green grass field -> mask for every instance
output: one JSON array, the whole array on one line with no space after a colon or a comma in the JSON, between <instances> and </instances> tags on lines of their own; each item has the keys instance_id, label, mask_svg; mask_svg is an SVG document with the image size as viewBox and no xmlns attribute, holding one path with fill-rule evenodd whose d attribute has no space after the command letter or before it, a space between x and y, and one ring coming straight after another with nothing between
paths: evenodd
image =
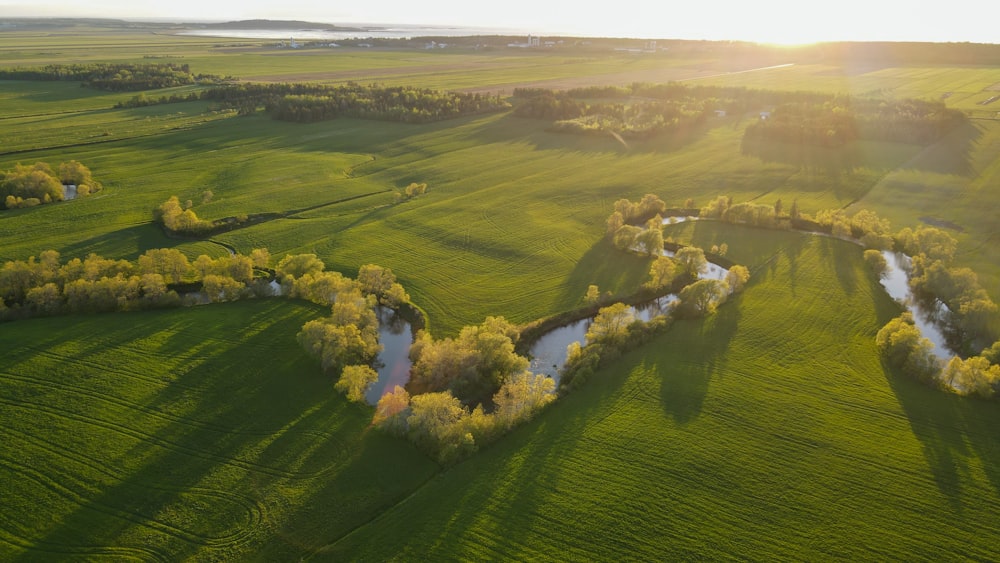
<instances>
[{"instance_id":1,"label":"green grass field","mask_svg":"<svg viewBox=\"0 0 1000 563\"><path fill-rule=\"evenodd\" d=\"M418 492L371 523L321 550L315 559L551 560L686 560L693 559L810 560L987 560L995 557L1000 531L994 517L1000 506L1000 453L995 434L1000 415L994 404L944 395L882 370L873 342L875 331L898 311L860 263L861 249L840 241L742 229L740 239L730 238L732 258L752 264L754 275L746 293L706 321L679 323L644 349L631 353L512 436L426 484Z\"/></svg>"},{"instance_id":2,"label":"green grass field","mask_svg":"<svg viewBox=\"0 0 1000 563\"><path fill-rule=\"evenodd\" d=\"M165 311L38 319L0 326L0 560L74 559L161 560L604 560L608 559L995 560L1000 506L1000 413L995 404L945 395L887 371L877 357L873 335L900 311L863 267L860 247L829 239L708 222L671 225L664 235L706 247L726 242L731 258L754 272L746 292L705 321L686 321L607 368L528 425L447 471L405 443L369 429L371 408L347 404L294 341L301 324L324 313L321 308L281 299ZM626 84L638 77L694 78L707 83L924 97L975 112L970 126L931 146L863 141L837 151L780 150L761 157L741 154L742 131L757 113L716 119L686 135L631 142L548 133L546 123L500 114L418 125L346 119L304 125L218 111L201 102L116 110L111 106L134 95L101 93L70 83L0 81L0 171L21 162L80 160L106 188L91 198L0 213L0 262L58 249L65 260L91 253L133 259L149 248L177 247L191 257L267 246L274 256L310 251L349 276L366 262L391 267L440 338L494 314L522 323L577 308L590 284L624 295L644 282L649 261L614 251L602 235L614 200L655 193L671 205L728 195L740 201L797 203L806 212L840 207L873 209L901 228L929 219L958 225L959 263L974 268L995 300L1000 300L1000 256L997 245L1000 124L979 101L1000 71L978 66L845 68L806 64L730 75L739 66L713 59L584 54L360 50L284 52L229 40L78 30L68 34L0 33L0 66L78 61L188 62L194 71L281 80L367 81L462 89L503 89L540 82ZM202 219L268 212L286 216L196 242L168 238L152 221L152 210L172 195L191 201ZM396 204L392 192L414 181L429 184L426 195Z\"/></svg>"},{"instance_id":3,"label":"green grass field","mask_svg":"<svg viewBox=\"0 0 1000 563\"><path fill-rule=\"evenodd\" d=\"M1000 415L994 404L942 394L884 370L874 349L873 333L899 310L862 265L859 247L830 239L728 226L684 225L681 239L729 240L731 257L753 267L753 279L745 293L708 320L680 322L644 349L631 353L509 437L445 472L404 443L367 430L368 408L348 405L297 347L293 334L304 320L322 314L316 307L272 300L167 311L34 320L0 326L0 342L7 350L0 371L5 394L0 413L4 513L0 538L4 560L63 558L334 560L607 559L626 552L636 559L739 558L762 559L991 559L1000 535L994 516L1000 505L1000 452L994 434Z\"/></svg>"},{"instance_id":4,"label":"green grass field","mask_svg":"<svg viewBox=\"0 0 1000 563\"><path fill-rule=\"evenodd\" d=\"M321 308L282 300L268 300L179 310L31 320L0 326L0 345L5 351L0 367L2 438L0 453L0 558L7 561L73 558L128 560L243 559L251 555L269 560L289 560L320 540L348 532L405 496L437 470L435 465L404 442L369 431L369 409L348 403L297 345L294 335L305 321L322 315Z\"/></svg>"}]
</instances>

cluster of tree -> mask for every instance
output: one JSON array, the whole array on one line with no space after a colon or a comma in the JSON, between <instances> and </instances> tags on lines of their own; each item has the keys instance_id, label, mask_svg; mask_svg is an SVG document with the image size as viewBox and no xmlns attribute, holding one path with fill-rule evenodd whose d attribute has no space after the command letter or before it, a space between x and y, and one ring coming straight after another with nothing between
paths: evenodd
<instances>
[{"instance_id":1,"label":"cluster of tree","mask_svg":"<svg viewBox=\"0 0 1000 563\"><path fill-rule=\"evenodd\" d=\"M397 200L408 200L425 193L427 189L427 183L420 183L412 182L403 189L402 192L397 192L396 197Z\"/></svg>"},{"instance_id":2,"label":"cluster of tree","mask_svg":"<svg viewBox=\"0 0 1000 563\"><path fill-rule=\"evenodd\" d=\"M554 120L552 131L570 133L601 133L610 132L627 137L650 137L667 131L689 126L702 122L711 112L703 102L688 99L678 100L636 101L632 103L612 103L598 102L588 103L574 99L569 95L544 90L537 94L527 97L518 103L513 112L515 116L538 119ZM528 93L523 89L517 89L515 95Z\"/></svg>"},{"instance_id":3,"label":"cluster of tree","mask_svg":"<svg viewBox=\"0 0 1000 563\"><path fill-rule=\"evenodd\" d=\"M998 308L978 281L978 276L969 268L952 267L951 262L958 243L946 233L933 227L922 227L916 230L904 229L896 236L901 246L911 257L910 287L916 294L941 300L951 311L952 323L963 331L965 340L970 342L980 340L992 341L995 337L991 332L991 321L996 315Z\"/></svg>"},{"instance_id":4,"label":"cluster of tree","mask_svg":"<svg viewBox=\"0 0 1000 563\"><path fill-rule=\"evenodd\" d=\"M963 359L957 356L951 359L940 375L941 383L950 389L962 395L974 395L986 398L994 398L1000 389L1000 340L991 347L985 350L981 355Z\"/></svg>"},{"instance_id":5,"label":"cluster of tree","mask_svg":"<svg viewBox=\"0 0 1000 563\"><path fill-rule=\"evenodd\" d=\"M81 63L65 65L56 64L39 67L17 67L9 69L0 69L0 80L79 81L84 85L99 89L115 91L132 91L158 89L194 84L215 84L234 79L205 74L193 74L187 64L164 63Z\"/></svg>"},{"instance_id":6,"label":"cluster of tree","mask_svg":"<svg viewBox=\"0 0 1000 563\"><path fill-rule=\"evenodd\" d=\"M857 240L869 249L892 249L896 244L896 238L893 234L890 222L870 210L861 210L850 216L843 209L821 210L813 216L800 212L794 200L787 213L780 198L772 205L745 202L734 204L731 197L719 196L700 209L699 217L717 219L732 223L769 228L794 228L802 230L824 232L835 236Z\"/></svg>"},{"instance_id":7,"label":"cluster of tree","mask_svg":"<svg viewBox=\"0 0 1000 563\"><path fill-rule=\"evenodd\" d=\"M744 136L744 147L764 141L827 147L835 147L860 139L927 144L937 140L958 125L966 122L965 113L947 108L942 102L907 99L895 101L891 100L842 97L822 102L802 102L788 103L778 106L767 119L762 119L747 127Z\"/></svg>"},{"instance_id":8,"label":"cluster of tree","mask_svg":"<svg viewBox=\"0 0 1000 563\"><path fill-rule=\"evenodd\" d=\"M884 275L888 267L888 264L881 251L874 249L866 249L863 254L863 258L868 266L876 275L880 277Z\"/></svg>"},{"instance_id":9,"label":"cluster of tree","mask_svg":"<svg viewBox=\"0 0 1000 563\"><path fill-rule=\"evenodd\" d=\"M941 371L940 361L933 353L933 344L926 338L922 337L919 328L915 326L912 313L906 312L888 323L876 334L876 345L888 364L898 369L908 376L927 382L935 382Z\"/></svg>"},{"instance_id":10,"label":"cluster of tree","mask_svg":"<svg viewBox=\"0 0 1000 563\"><path fill-rule=\"evenodd\" d=\"M347 366L370 366L382 348L378 336L378 319L374 309L377 299L372 296L366 296L356 287L350 290L339 292L334 299L329 317L306 322L297 336L299 342L307 352L319 358L324 371L341 375Z\"/></svg>"},{"instance_id":11,"label":"cluster of tree","mask_svg":"<svg viewBox=\"0 0 1000 563\"><path fill-rule=\"evenodd\" d=\"M634 308L624 303L616 303L600 309L586 332L585 345L575 342L568 347L566 363L561 374L561 386L570 389L579 385L600 367L618 358L621 354L646 342L654 335L670 326L674 318L689 318L709 315L732 294L742 291L749 279L749 270L742 265L733 265L724 281L708 279L694 281L681 289L671 315L657 316L646 322L636 317ZM683 274L693 280L707 265L703 251L695 247L684 247L672 258L664 256L658 257L651 266L648 286L655 289L667 287ZM595 285L588 289L587 300L598 302L599 293Z\"/></svg>"},{"instance_id":12,"label":"cluster of tree","mask_svg":"<svg viewBox=\"0 0 1000 563\"><path fill-rule=\"evenodd\" d=\"M673 319L669 316L658 316L646 322L636 318L634 309L625 303L616 303L600 309L589 326L585 339L585 345L575 342L568 345L566 362L560 374L560 388L565 391L572 390L586 381L602 366L614 361L627 351L636 348L649 341L654 335L667 329L671 324Z\"/></svg>"},{"instance_id":13,"label":"cluster of tree","mask_svg":"<svg viewBox=\"0 0 1000 563\"><path fill-rule=\"evenodd\" d=\"M635 251L648 256L654 257L662 254L664 242L662 229L663 225L661 216L657 215L647 221L644 227L625 224L618 227L611 236L614 246L620 250Z\"/></svg>"},{"instance_id":14,"label":"cluster of tree","mask_svg":"<svg viewBox=\"0 0 1000 563\"><path fill-rule=\"evenodd\" d=\"M666 210L666 204L657 196L653 194L647 194L638 202L633 202L625 198L617 200L614 204L614 210L606 222L606 235L612 239L615 246L621 250L635 250L651 256L656 256L662 253L664 240L662 230L663 220L660 214ZM636 226L636 223L646 222L643 227Z\"/></svg>"},{"instance_id":15,"label":"cluster of tree","mask_svg":"<svg viewBox=\"0 0 1000 563\"><path fill-rule=\"evenodd\" d=\"M193 209L190 200L182 206L177 196L172 196L156 209L155 216L167 230L176 233L194 235L205 234L215 229L218 225L213 221L200 219Z\"/></svg>"},{"instance_id":16,"label":"cluster of tree","mask_svg":"<svg viewBox=\"0 0 1000 563\"><path fill-rule=\"evenodd\" d=\"M136 262L108 259L92 253L83 259L75 258L63 263L58 252L50 250L24 261L8 261L0 269L0 318L5 320L66 312L99 312L175 306L185 304L175 288L184 286L192 290L201 289L203 297L210 302L228 301L250 296L268 294L267 285L254 279L254 267L267 261L267 249L255 249L251 256L235 255L214 259L203 254L191 263L183 253L175 249L152 249L140 256Z\"/></svg>"},{"instance_id":17,"label":"cluster of tree","mask_svg":"<svg viewBox=\"0 0 1000 563\"><path fill-rule=\"evenodd\" d=\"M253 84L244 83L205 90L201 98L220 102L226 107L236 109L243 114L253 113L261 106L276 119L299 122L312 122L330 119L340 116L414 123L420 123L504 110L511 106L498 96L439 91L414 87L369 85L365 86L354 83L343 85L297 84Z\"/></svg>"},{"instance_id":18,"label":"cluster of tree","mask_svg":"<svg viewBox=\"0 0 1000 563\"><path fill-rule=\"evenodd\" d=\"M455 338L434 339L427 331L419 331L410 350L410 357L413 363L409 385L410 390L416 393L448 391L466 405L473 406L484 404L488 407L490 399L510 377L525 370L529 364L528 360L515 352L515 344L520 335L518 329L502 317L487 317L481 325L465 326Z\"/></svg>"},{"instance_id":19,"label":"cluster of tree","mask_svg":"<svg viewBox=\"0 0 1000 563\"><path fill-rule=\"evenodd\" d=\"M614 204L614 210L607 220L609 236L621 225L642 223L655 216L665 212L667 208L666 204L655 194L645 194L637 203L624 198L617 200Z\"/></svg>"},{"instance_id":20,"label":"cluster of tree","mask_svg":"<svg viewBox=\"0 0 1000 563\"><path fill-rule=\"evenodd\" d=\"M63 200L65 187L69 185L76 186L76 196L86 196L102 189L101 183L94 180L88 167L74 160L60 163L57 171L47 163L39 162L32 166L16 165L13 169L0 172L0 200L5 209L28 207Z\"/></svg>"},{"instance_id":21,"label":"cluster of tree","mask_svg":"<svg viewBox=\"0 0 1000 563\"><path fill-rule=\"evenodd\" d=\"M332 307L330 316L305 323L297 337L300 344L311 354L319 358L324 371L339 375L335 388L343 392L353 401L363 401L368 388L378 379L371 365L382 348L378 336L379 324L375 309L379 305L396 308L410 302L409 297L390 269L372 264L362 265L355 280L338 272L325 270L325 264L314 254L285 255L275 266L275 273L287 295Z\"/></svg>"},{"instance_id":22,"label":"cluster of tree","mask_svg":"<svg viewBox=\"0 0 1000 563\"><path fill-rule=\"evenodd\" d=\"M993 398L1000 389L1000 341L995 342L991 347L984 349L980 355L964 359L958 356L953 357L946 365L932 353L933 345L929 340L920 336L920 331L915 325L911 314L907 312L891 321L879 331L876 337L877 346L888 363L907 375L963 395L974 395L986 398Z\"/></svg>"},{"instance_id":23,"label":"cluster of tree","mask_svg":"<svg viewBox=\"0 0 1000 563\"><path fill-rule=\"evenodd\" d=\"M176 93L169 96L152 97L148 96L144 93L137 94L128 100L116 103L114 107L118 109L127 108L135 108L174 103L191 102L201 100L201 95L197 92L191 92L185 95Z\"/></svg>"},{"instance_id":24,"label":"cluster of tree","mask_svg":"<svg viewBox=\"0 0 1000 563\"><path fill-rule=\"evenodd\" d=\"M405 435L436 458L440 463L449 463L491 442L517 425L529 419L556 398L553 379L522 370L508 377L491 399L493 407L488 413L481 403L471 410L448 391L430 392L411 396L404 388L396 386L393 391L383 396L378 403L373 421L375 425L398 435Z\"/></svg>"},{"instance_id":25,"label":"cluster of tree","mask_svg":"<svg viewBox=\"0 0 1000 563\"><path fill-rule=\"evenodd\" d=\"M743 290L749 278L749 271L744 265L734 265L729 270L724 280L707 279L700 279L684 287L678 295L678 300L674 307L674 315L680 318L692 318L703 317L714 313L719 305L725 302L728 297Z\"/></svg>"},{"instance_id":26,"label":"cluster of tree","mask_svg":"<svg viewBox=\"0 0 1000 563\"><path fill-rule=\"evenodd\" d=\"M750 202L745 202L734 204L731 197L719 196L700 209L699 217L718 219L732 223L771 228L779 226L779 220L781 216L782 206L780 198L775 205L757 204Z\"/></svg>"}]
</instances>

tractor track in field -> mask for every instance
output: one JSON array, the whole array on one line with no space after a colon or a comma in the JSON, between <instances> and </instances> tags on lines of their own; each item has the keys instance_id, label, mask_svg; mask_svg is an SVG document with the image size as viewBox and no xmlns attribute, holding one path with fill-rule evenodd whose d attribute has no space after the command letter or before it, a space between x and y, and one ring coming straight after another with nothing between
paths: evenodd
<instances>
[{"instance_id":1,"label":"tractor track in field","mask_svg":"<svg viewBox=\"0 0 1000 563\"><path fill-rule=\"evenodd\" d=\"M146 432L136 429L126 424L115 422L69 410L27 400L11 401L0 398L0 403L12 409L22 409L32 412L45 413L54 417L86 425L100 428L118 434L124 435L143 443L154 445L172 452L197 458L236 468L253 473L260 473L274 477L295 480L313 479L334 470L338 464L333 464L321 470L307 472L303 471L288 471L267 465L243 459L238 459L218 454L203 448L196 448ZM341 449L345 449L341 443Z\"/></svg>"},{"instance_id":2,"label":"tractor track in field","mask_svg":"<svg viewBox=\"0 0 1000 563\"><path fill-rule=\"evenodd\" d=\"M93 499L88 499L85 495L78 492L76 487L71 487L35 469L0 456L0 467L40 486L76 505L145 528L197 545L203 545L215 547L229 547L241 544L254 532L253 528L242 528L226 536L206 536L130 511L123 510L108 503Z\"/></svg>"},{"instance_id":3,"label":"tractor track in field","mask_svg":"<svg viewBox=\"0 0 1000 563\"><path fill-rule=\"evenodd\" d=\"M135 411L159 420L188 427L200 431L207 431L230 435L262 437L273 436L281 429L243 430L235 430L230 426L220 425L171 414L155 408L145 407L137 403L101 392L91 390L87 386L66 384L36 377L0 372L0 380L15 380L29 385L57 389L64 392L70 393L75 397L84 397L114 405L123 409ZM300 434L320 439L335 439L334 435L328 433L309 431Z\"/></svg>"}]
</instances>

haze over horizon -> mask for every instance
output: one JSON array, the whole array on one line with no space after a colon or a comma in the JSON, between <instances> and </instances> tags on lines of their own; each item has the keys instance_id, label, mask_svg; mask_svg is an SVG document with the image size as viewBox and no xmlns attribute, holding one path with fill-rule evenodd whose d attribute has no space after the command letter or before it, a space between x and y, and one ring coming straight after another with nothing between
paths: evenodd
<instances>
[{"instance_id":1,"label":"haze over horizon","mask_svg":"<svg viewBox=\"0 0 1000 563\"><path fill-rule=\"evenodd\" d=\"M790 44L826 41L912 41L997 43L999 35L990 5L977 0L955 0L945 5L917 4L896 0L876 2L849 0L836 4L787 3L782 0L760 0L754 3L731 0L686 4L682 6L650 5L639 0L619 0L603 10L564 0L510 0L496 8L454 0L426 0L420 3L397 0L334 6L318 5L309 0L288 0L278 3L259 0L207 2L187 0L159 3L128 0L98 0L87 2L60 0L0 0L0 17L97 17L135 20L226 21L249 19L301 20L344 25L354 23L443 26L520 30L548 34L620 37L738 40Z\"/></svg>"}]
</instances>

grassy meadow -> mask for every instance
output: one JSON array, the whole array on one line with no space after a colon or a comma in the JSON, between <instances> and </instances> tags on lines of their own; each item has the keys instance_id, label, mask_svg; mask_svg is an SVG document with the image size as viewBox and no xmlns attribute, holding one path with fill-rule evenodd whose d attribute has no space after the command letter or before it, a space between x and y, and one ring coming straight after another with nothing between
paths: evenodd
<instances>
[{"instance_id":1,"label":"grassy meadow","mask_svg":"<svg viewBox=\"0 0 1000 563\"><path fill-rule=\"evenodd\" d=\"M943 395L883 369L873 343L875 331L899 311L861 264L859 247L829 239L742 229L739 240L730 236L732 258L752 265L754 274L746 293L705 321L680 322L645 348L629 354L538 418L485 452L428 482L419 491L371 523L320 550L315 560L361 559L508 560L687 560L691 559L812 560L988 560L995 556L1000 531L993 516L1000 507L1000 454L995 433L1000 415L994 404Z\"/></svg>"},{"instance_id":2,"label":"grassy meadow","mask_svg":"<svg viewBox=\"0 0 1000 563\"><path fill-rule=\"evenodd\" d=\"M187 559L243 559L251 555L288 561L319 535L345 533L398 501L438 470L436 466L408 444L371 431L369 409L348 403L299 348L294 336L304 322L323 315L319 307L279 299L166 311L39 319L0 325L0 345L5 350L0 376L4 392L0 404L4 448L0 452L0 559L9 561L71 558L160 561Z\"/></svg>"},{"instance_id":3,"label":"grassy meadow","mask_svg":"<svg viewBox=\"0 0 1000 563\"><path fill-rule=\"evenodd\" d=\"M861 262L861 248L841 241L702 221L669 226L664 235L707 247L725 242L731 258L753 272L749 288L705 321L682 321L648 345L623 357L527 425L454 467L443 469L405 442L370 429L371 408L347 403L294 340L302 323L325 314L319 307L279 298L163 311L35 319L0 326L0 559L231 560L665 560L715 559L992 560L1000 543L1000 413L995 404L937 393L885 368L877 355L873 335L899 311ZM1000 300L1000 195L1000 123L981 102L1000 81L1000 68L971 65L855 68L802 64L755 71L709 54L638 57L620 53L362 49L277 51L261 42L80 29L68 33L0 32L0 66L89 62L183 62L200 72L260 80L373 81L451 89L507 91L517 85L588 85L690 79L706 83L938 99L975 115L969 125L932 146L862 141L837 150L789 148L758 156L741 153L742 131L758 114L718 118L687 134L642 141L551 133L545 122L498 114L417 125L348 119L302 125L220 111L204 101L113 110L136 93L102 93L73 83L0 81L0 171L21 163L80 160L105 187L89 198L0 213L0 263L56 249L65 260L90 254L133 259L150 248L175 247L192 257L267 247L275 257L308 251L349 276L368 262L390 267L426 315L434 336L448 336L493 314L520 324L579 307L588 286L627 295L645 281L650 260L616 252L603 235L614 200L652 193L675 206L692 197L699 206L718 195L811 211L833 208L872 209L901 227L943 220L960 241L958 262L975 270L994 300ZM174 194L207 220L263 212L283 216L202 240L169 239L152 221L153 209ZM427 194L401 203L393 194L411 182L427 182Z\"/></svg>"}]
</instances>

